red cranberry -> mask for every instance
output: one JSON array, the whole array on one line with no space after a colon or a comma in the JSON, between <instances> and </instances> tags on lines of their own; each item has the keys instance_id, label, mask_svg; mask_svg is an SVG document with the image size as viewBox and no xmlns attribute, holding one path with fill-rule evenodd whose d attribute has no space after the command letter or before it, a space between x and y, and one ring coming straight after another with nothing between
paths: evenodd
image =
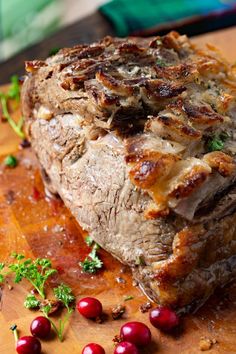
<instances>
[{"instance_id":1,"label":"red cranberry","mask_svg":"<svg viewBox=\"0 0 236 354\"><path fill-rule=\"evenodd\" d=\"M114 354L139 354L138 348L132 343L124 341L118 344L115 349Z\"/></svg>"},{"instance_id":2,"label":"red cranberry","mask_svg":"<svg viewBox=\"0 0 236 354\"><path fill-rule=\"evenodd\" d=\"M131 342L132 343L138 346L147 346L151 341L151 334L150 330L144 323L140 322L128 322L121 327L120 334L121 338L125 341Z\"/></svg>"},{"instance_id":3,"label":"red cranberry","mask_svg":"<svg viewBox=\"0 0 236 354\"><path fill-rule=\"evenodd\" d=\"M31 324L30 329L32 335L38 337L42 339L48 337L50 333L51 329L51 324L49 320L46 317L40 316L33 320Z\"/></svg>"},{"instance_id":4,"label":"red cranberry","mask_svg":"<svg viewBox=\"0 0 236 354\"><path fill-rule=\"evenodd\" d=\"M102 313L102 305L100 301L95 298L89 297L88 297L81 299L77 304L77 309L80 313L82 315L87 318L94 318L99 317Z\"/></svg>"},{"instance_id":5,"label":"red cranberry","mask_svg":"<svg viewBox=\"0 0 236 354\"><path fill-rule=\"evenodd\" d=\"M18 354L40 354L41 352L41 345L40 341L36 338L31 336L24 336L17 340L16 345L16 350Z\"/></svg>"},{"instance_id":6,"label":"red cranberry","mask_svg":"<svg viewBox=\"0 0 236 354\"><path fill-rule=\"evenodd\" d=\"M105 354L105 350L98 344L95 343L91 343L87 345L83 348L82 353L83 354Z\"/></svg>"},{"instance_id":7,"label":"red cranberry","mask_svg":"<svg viewBox=\"0 0 236 354\"><path fill-rule=\"evenodd\" d=\"M160 329L164 331L169 331L171 330L179 324L179 318L175 312L167 307L161 306L156 308L155 308L150 311L149 316L150 321L153 326Z\"/></svg>"}]
</instances>

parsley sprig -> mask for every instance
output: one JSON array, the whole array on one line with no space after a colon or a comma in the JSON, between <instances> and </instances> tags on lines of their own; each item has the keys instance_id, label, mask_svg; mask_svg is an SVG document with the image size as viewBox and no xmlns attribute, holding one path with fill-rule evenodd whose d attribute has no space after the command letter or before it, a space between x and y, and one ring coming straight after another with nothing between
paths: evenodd
<instances>
[{"instance_id":1,"label":"parsley sprig","mask_svg":"<svg viewBox=\"0 0 236 354\"><path fill-rule=\"evenodd\" d=\"M55 323L49 316L49 314L51 310L51 306L52 305L48 304L42 308L42 311L47 319L50 321L52 326L58 337L61 342L63 341L63 336L65 328L65 326L68 322L74 310L74 305L75 297L72 293L72 290L66 285L62 283L58 287L53 289L54 294L55 298L61 302L67 310L67 311L63 319L59 319L58 326Z\"/></svg>"},{"instance_id":2,"label":"parsley sprig","mask_svg":"<svg viewBox=\"0 0 236 354\"><path fill-rule=\"evenodd\" d=\"M94 244L91 251L88 255L84 260L84 261L79 263L82 268L84 272L92 274L96 273L98 269L101 269L103 265L103 263L97 254L97 250L100 248L99 245L93 242L89 236L86 239L86 243L91 246L94 243Z\"/></svg>"},{"instance_id":3,"label":"parsley sprig","mask_svg":"<svg viewBox=\"0 0 236 354\"><path fill-rule=\"evenodd\" d=\"M42 259L38 258L35 260L29 259L25 259L24 255L13 253L12 256L16 261L8 266L11 271L15 274L15 280L14 278L15 283L19 283L23 278L29 281L37 291L42 298L45 299L45 284L49 277L56 273L58 271L52 268L50 260L43 258Z\"/></svg>"},{"instance_id":4,"label":"parsley sprig","mask_svg":"<svg viewBox=\"0 0 236 354\"><path fill-rule=\"evenodd\" d=\"M223 149L225 145L225 143L229 136L228 135L226 132L222 132L218 135L215 135L208 139L207 144L207 150L211 152L214 151L219 151Z\"/></svg>"},{"instance_id":5,"label":"parsley sprig","mask_svg":"<svg viewBox=\"0 0 236 354\"><path fill-rule=\"evenodd\" d=\"M24 279L28 280L34 287L37 291L37 295L31 294L27 295L24 302L24 306L28 309L40 309L43 313L45 317L49 319L55 332L60 340L63 341L65 327L69 320L74 310L75 297L72 292L71 288L63 283L53 289L55 300L50 300L46 299L45 288L45 284L49 277L57 272L56 269L53 269L50 260L45 258L38 258L34 260L30 259L26 259L24 255L15 252L11 255L14 260L11 264L0 263L0 283L3 283L6 275L14 272L15 276L14 282L17 283ZM63 319L60 318L57 325L49 316L53 309L53 303L58 302L66 308L66 313ZM39 300L40 296L43 300Z\"/></svg>"},{"instance_id":6,"label":"parsley sprig","mask_svg":"<svg viewBox=\"0 0 236 354\"><path fill-rule=\"evenodd\" d=\"M7 121L11 127L18 136L23 139L25 138L25 135L22 129L24 120L22 116L17 123L15 122L10 113L8 107L9 100L16 100L18 103L20 100L20 91L19 80L17 75L15 75L11 77L11 84L7 92L6 93L0 92L0 101L2 108L2 112L4 117Z\"/></svg>"},{"instance_id":7,"label":"parsley sprig","mask_svg":"<svg viewBox=\"0 0 236 354\"><path fill-rule=\"evenodd\" d=\"M28 309L35 309L39 308L40 304L40 301L35 297L36 296L32 294L28 294L24 302L24 307Z\"/></svg>"}]
</instances>

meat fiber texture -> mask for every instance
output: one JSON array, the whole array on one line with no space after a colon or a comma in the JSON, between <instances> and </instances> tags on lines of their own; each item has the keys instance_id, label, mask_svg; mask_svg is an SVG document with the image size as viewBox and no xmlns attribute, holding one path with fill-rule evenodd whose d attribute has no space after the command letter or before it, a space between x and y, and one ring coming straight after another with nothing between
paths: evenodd
<instances>
[{"instance_id":1,"label":"meat fiber texture","mask_svg":"<svg viewBox=\"0 0 236 354\"><path fill-rule=\"evenodd\" d=\"M22 89L22 109L25 120L25 130L42 167L46 186L52 193L58 193L79 223L101 247L132 268L133 275L146 295L155 302L177 308L191 309L201 305L213 292L215 288L224 285L236 276L236 195L235 180L236 176L235 159L236 145L235 141L236 83L235 68L224 60L216 49L210 46L203 50L194 47L187 37L172 32L165 36L147 39L135 38L122 39L107 37L98 43L63 49L45 61L36 60L26 63L27 76Z\"/></svg>"}]
</instances>

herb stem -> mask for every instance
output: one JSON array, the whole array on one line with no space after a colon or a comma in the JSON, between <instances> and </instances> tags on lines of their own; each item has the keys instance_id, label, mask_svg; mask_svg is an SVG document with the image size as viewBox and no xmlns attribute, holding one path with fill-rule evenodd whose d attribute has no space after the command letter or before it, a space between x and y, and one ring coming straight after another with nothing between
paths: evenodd
<instances>
[{"instance_id":1,"label":"herb stem","mask_svg":"<svg viewBox=\"0 0 236 354\"><path fill-rule=\"evenodd\" d=\"M19 338L17 329L17 325L15 324L11 326L10 329L10 331L11 329L14 335L15 341L16 342L17 342Z\"/></svg>"},{"instance_id":2,"label":"herb stem","mask_svg":"<svg viewBox=\"0 0 236 354\"><path fill-rule=\"evenodd\" d=\"M17 135L23 139L25 138L25 135L21 129L23 123L22 121L21 126L18 126L11 117L8 111L7 104L7 100L5 95L1 95L0 97L2 108L3 114L6 119L10 125Z\"/></svg>"},{"instance_id":3,"label":"herb stem","mask_svg":"<svg viewBox=\"0 0 236 354\"><path fill-rule=\"evenodd\" d=\"M28 278L27 278L33 286L37 291L42 298L45 299L46 297L43 290L40 289L35 283L35 282ZM43 285L42 287L44 287L44 282Z\"/></svg>"}]
</instances>

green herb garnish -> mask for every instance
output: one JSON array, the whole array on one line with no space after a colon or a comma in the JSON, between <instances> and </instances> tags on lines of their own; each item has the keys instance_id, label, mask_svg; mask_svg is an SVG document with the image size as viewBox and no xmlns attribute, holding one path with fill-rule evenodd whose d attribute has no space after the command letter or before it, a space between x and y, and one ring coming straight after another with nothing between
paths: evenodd
<instances>
[{"instance_id":1,"label":"green herb garnish","mask_svg":"<svg viewBox=\"0 0 236 354\"><path fill-rule=\"evenodd\" d=\"M7 93L8 98L14 99L19 102L20 100L20 92L19 79L17 75L13 75L11 78L11 84Z\"/></svg>"},{"instance_id":2,"label":"green herb garnish","mask_svg":"<svg viewBox=\"0 0 236 354\"><path fill-rule=\"evenodd\" d=\"M165 59L157 58L156 64L160 67L166 67L167 65L167 63L163 60Z\"/></svg>"},{"instance_id":3,"label":"green herb garnish","mask_svg":"<svg viewBox=\"0 0 236 354\"><path fill-rule=\"evenodd\" d=\"M93 239L89 236L88 235L85 239L85 243L89 246L91 247L94 242Z\"/></svg>"},{"instance_id":4,"label":"green herb garnish","mask_svg":"<svg viewBox=\"0 0 236 354\"><path fill-rule=\"evenodd\" d=\"M134 299L134 297L130 295L125 297L124 296L124 301L128 301Z\"/></svg>"},{"instance_id":5,"label":"green herb garnish","mask_svg":"<svg viewBox=\"0 0 236 354\"><path fill-rule=\"evenodd\" d=\"M99 249L99 245L98 245L95 243L92 250L87 257L86 257L84 261L79 263L82 268L84 272L93 274L97 272L97 270L102 268L103 264L103 263L99 258L97 254L97 250Z\"/></svg>"},{"instance_id":6,"label":"green herb garnish","mask_svg":"<svg viewBox=\"0 0 236 354\"><path fill-rule=\"evenodd\" d=\"M75 301L75 297L72 292L72 291L68 286L64 284L60 284L57 288L54 288L54 294L57 300L61 301L67 309L69 311L71 307L71 303Z\"/></svg>"},{"instance_id":7,"label":"green herb garnish","mask_svg":"<svg viewBox=\"0 0 236 354\"><path fill-rule=\"evenodd\" d=\"M74 304L75 297L72 293L72 291L67 285L63 284L62 284L55 288L53 289L55 297L60 301L61 301L66 308L67 312L63 319L59 319L58 326L49 318L49 314L51 309L51 305L49 304L43 307L42 311L47 319L48 318L52 325L52 326L61 342L63 341L63 335L66 323L68 322L70 317L74 310Z\"/></svg>"},{"instance_id":8,"label":"green herb garnish","mask_svg":"<svg viewBox=\"0 0 236 354\"><path fill-rule=\"evenodd\" d=\"M216 135L210 138L207 142L207 147L208 151L219 151L223 149L224 148L225 142L228 138L229 137L227 133L225 132L223 132L218 135Z\"/></svg>"},{"instance_id":9,"label":"green herb garnish","mask_svg":"<svg viewBox=\"0 0 236 354\"><path fill-rule=\"evenodd\" d=\"M28 309L35 309L40 308L46 318L48 318L51 323L54 330L60 340L63 341L63 335L66 323L67 323L74 310L74 304L75 298L70 287L64 284L61 284L57 287L53 289L54 295L56 299L51 301L47 299L43 301L38 300L38 295L45 299L45 282L50 276L56 272L56 270L51 268L51 262L49 259L39 258L35 260L30 259L26 259L24 255L15 252L11 255L15 260L15 262L8 265L9 272L13 272L15 275L15 282L18 283L23 279L28 280L38 292L37 298L34 294L28 294L24 302L24 306ZM66 313L63 319L59 319L58 324L56 324L49 317L50 313L53 308L53 302L57 300L66 308ZM1 272L6 266L4 263L0 263L0 278L1 282L5 279ZM12 326L11 330L16 331L16 326Z\"/></svg>"},{"instance_id":10,"label":"green herb garnish","mask_svg":"<svg viewBox=\"0 0 236 354\"><path fill-rule=\"evenodd\" d=\"M4 263L0 263L0 284L4 282L5 278L5 274L2 273L4 272L2 272L5 267L5 264Z\"/></svg>"},{"instance_id":11,"label":"green herb garnish","mask_svg":"<svg viewBox=\"0 0 236 354\"><path fill-rule=\"evenodd\" d=\"M17 260L17 263L13 263L8 266L11 271L15 274L15 283L19 283L23 279L28 280L38 292L41 297L45 300L45 284L49 277L56 273L57 270L51 268L51 262L47 259L39 259L39 258L35 260L27 259L21 254L15 253L11 256Z\"/></svg>"},{"instance_id":12,"label":"green herb garnish","mask_svg":"<svg viewBox=\"0 0 236 354\"><path fill-rule=\"evenodd\" d=\"M11 155L9 155L5 158L4 163L7 167L11 167L12 168L16 167L18 162L15 156Z\"/></svg>"},{"instance_id":13,"label":"green herb garnish","mask_svg":"<svg viewBox=\"0 0 236 354\"><path fill-rule=\"evenodd\" d=\"M141 256L137 257L137 258L135 262L135 265L138 265L136 266L141 265L145 265L145 262L142 256Z\"/></svg>"},{"instance_id":14,"label":"green herb garnish","mask_svg":"<svg viewBox=\"0 0 236 354\"><path fill-rule=\"evenodd\" d=\"M58 51L62 48L58 47L55 47L50 50L48 55L51 56L52 56L58 53Z\"/></svg>"},{"instance_id":15,"label":"green herb garnish","mask_svg":"<svg viewBox=\"0 0 236 354\"><path fill-rule=\"evenodd\" d=\"M8 107L8 101L11 99L15 99L18 103L20 99L20 89L18 77L15 75L11 77L11 84L7 92L7 93L0 92L0 101L2 108L2 113L4 117L7 121L11 127L18 136L23 139L25 138L25 134L22 130L23 122L23 117L21 117L17 123L14 120L10 114Z\"/></svg>"},{"instance_id":16,"label":"green herb garnish","mask_svg":"<svg viewBox=\"0 0 236 354\"><path fill-rule=\"evenodd\" d=\"M24 302L24 307L28 309L34 309L39 308L40 304L40 301L32 294L28 294Z\"/></svg>"}]
</instances>

